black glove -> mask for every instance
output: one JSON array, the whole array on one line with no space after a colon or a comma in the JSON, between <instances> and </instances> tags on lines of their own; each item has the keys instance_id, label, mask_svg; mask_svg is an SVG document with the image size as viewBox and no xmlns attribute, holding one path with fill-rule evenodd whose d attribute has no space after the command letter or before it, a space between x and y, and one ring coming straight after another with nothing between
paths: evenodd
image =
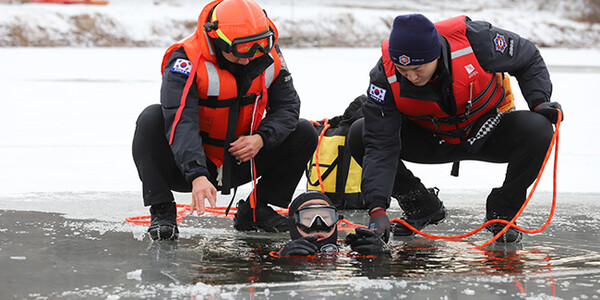
<instances>
[{"instance_id":1,"label":"black glove","mask_svg":"<svg viewBox=\"0 0 600 300\"><path fill-rule=\"evenodd\" d=\"M533 111L543 115L547 118L554 124L556 124L558 119L558 111L562 112L561 113L561 121L564 120L564 116L563 111L561 105L557 102L544 102L534 107Z\"/></svg>"},{"instance_id":2,"label":"black glove","mask_svg":"<svg viewBox=\"0 0 600 300\"><path fill-rule=\"evenodd\" d=\"M373 231L387 243L389 239L390 231L391 227L390 222L385 209L378 207L370 211L369 229Z\"/></svg>"},{"instance_id":3,"label":"black glove","mask_svg":"<svg viewBox=\"0 0 600 300\"><path fill-rule=\"evenodd\" d=\"M318 250L317 246L312 243L319 239L315 236L307 236L300 238L296 239L289 242L279 251L279 256L293 256L291 255L299 256L303 256L314 255Z\"/></svg>"},{"instance_id":4,"label":"black glove","mask_svg":"<svg viewBox=\"0 0 600 300\"><path fill-rule=\"evenodd\" d=\"M348 234L345 240L345 244L350 246L353 250L361 254L366 255L375 255L383 252L385 242L372 231L367 229L359 227L355 229L355 233Z\"/></svg>"}]
</instances>

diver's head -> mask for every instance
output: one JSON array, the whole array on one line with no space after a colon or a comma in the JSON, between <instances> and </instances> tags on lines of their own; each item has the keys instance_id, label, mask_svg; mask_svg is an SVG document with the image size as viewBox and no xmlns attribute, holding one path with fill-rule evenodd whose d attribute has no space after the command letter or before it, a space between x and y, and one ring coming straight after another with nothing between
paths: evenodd
<instances>
[{"instance_id":1,"label":"diver's head","mask_svg":"<svg viewBox=\"0 0 600 300\"><path fill-rule=\"evenodd\" d=\"M315 236L319 239L314 243L320 248L324 245L329 244L335 245L337 241L337 231L338 215L337 210L330 199L323 193L316 191L310 191L302 194L295 198L290 205L289 209L290 235L292 239L296 239L306 236Z\"/></svg>"}]
</instances>

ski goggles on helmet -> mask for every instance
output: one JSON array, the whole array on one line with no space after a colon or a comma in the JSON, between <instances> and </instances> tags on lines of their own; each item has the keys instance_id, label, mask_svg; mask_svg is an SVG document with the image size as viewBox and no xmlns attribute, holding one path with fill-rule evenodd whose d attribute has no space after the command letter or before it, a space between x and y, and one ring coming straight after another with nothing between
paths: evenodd
<instances>
[{"instance_id":1,"label":"ski goggles on helmet","mask_svg":"<svg viewBox=\"0 0 600 300\"><path fill-rule=\"evenodd\" d=\"M306 233L323 232L329 232L336 226L339 218L337 210L335 207L319 204L312 204L301 208L295 212L293 216L296 226Z\"/></svg>"},{"instance_id":2,"label":"ski goggles on helmet","mask_svg":"<svg viewBox=\"0 0 600 300\"><path fill-rule=\"evenodd\" d=\"M230 40L218 28L216 31L219 38L214 40L218 48L239 58L255 58L269 52L273 48L275 39L273 31L269 30L266 30L260 33L244 37L241 37Z\"/></svg>"},{"instance_id":3,"label":"ski goggles on helmet","mask_svg":"<svg viewBox=\"0 0 600 300\"><path fill-rule=\"evenodd\" d=\"M272 31L267 30L255 35L244 37L239 38L235 38L231 43L231 53L235 56L239 58L253 58L269 52L273 48L274 42L274 35Z\"/></svg>"},{"instance_id":4,"label":"ski goggles on helmet","mask_svg":"<svg viewBox=\"0 0 600 300\"><path fill-rule=\"evenodd\" d=\"M275 33L265 21L263 25L258 20L254 20L254 17L248 17L254 21L248 21L249 30L259 30L266 28L265 30L259 33L247 36L238 37L231 40L230 37L243 34L235 29L229 28L232 24L232 19L244 19L244 13L253 13L248 11L242 12L241 16L234 12L218 12L225 15L217 16L217 8L222 2L213 7L210 13L210 21L204 24L204 29L207 33L213 31L215 32L211 36L217 47L226 52L230 53L239 58L254 58L269 52L274 47L275 39ZM225 33L219 26L219 20L226 22ZM239 21L235 20L235 26L239 27ZM263 11L265 19L267 13ZM232 17L232 13L237 16ZM254 13L261 14L255 11Z\"/></svg>"}]
</instances>

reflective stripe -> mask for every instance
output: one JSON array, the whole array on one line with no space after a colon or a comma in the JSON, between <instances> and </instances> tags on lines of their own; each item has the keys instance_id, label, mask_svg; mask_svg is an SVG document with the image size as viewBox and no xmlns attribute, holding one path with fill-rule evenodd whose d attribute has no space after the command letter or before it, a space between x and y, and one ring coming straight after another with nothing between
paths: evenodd
<instances>
[{"instance_id":1,"label":"reflective stripe","mask_svg":"<svg viewBox=\"0 0 600 300\"><path fill-rule=\"evenodd\" d=\"M219 96L220 92L220 85L218 72L214 64L211 62L206 61L205 64L207 72L208 78L208 83L207 96Z\"/></svg>"},{"instance_id":2,"label":"reflective stripe","mask_svg":"<svg viewBox=\"0 0 600 300\"><path fill-rule=\"evenodd\" d=\"M469 45L468 47L454 51L451 54L451 59L453 59L469 54L473 52L473 50Z\"/></svg>"},{"instance_id":3,"label":"reflective stripe","mask_svg":"<svg viewBox=\"0 0 600 300\"><path fill-rule=\"evenodd\" d=\"M274 80L275 70L275 63L272 63L265 71L265 85L268 89ZM269 54L272 58L272 54L270 53Z\"/></svg>"},{"instance_id":4,"label":"reflective stripe","mask_svg":"<svg viewBox=\"0 0 600 300\"><path fill-rule=\"evenodd\" d=\"M397 81L397 79L396 75L391 76L387 77L388 83L391 84Z\"/></svg>"},{"instance_id":5,"label":"reflective stripe","mask_svg":"<svg viewBox=\"0 0 600 300\"><path fill-rule=\"evenodd\" d=\"M211 55L215 55L212 45L212 43L207 35L207 34L204 30L203 33L206 39L210 54Z\"/></svg>"},{"instance_id":6,"label":"reflective stripe","mask_svg":"<svg viewBox=\"0 0 600 300\"><path fill-rule=\"evenodd\" d=\"M220 38L227 43L227 44L232 45L231 39L230 41L221 30L222 29L217 28L215 31L219 37ZM217 9L220 3L218 3L213 9L213 11L211 17L211 22L213 23L217 21L217 19L216 15Z\"/></svg>"}]
</instances>

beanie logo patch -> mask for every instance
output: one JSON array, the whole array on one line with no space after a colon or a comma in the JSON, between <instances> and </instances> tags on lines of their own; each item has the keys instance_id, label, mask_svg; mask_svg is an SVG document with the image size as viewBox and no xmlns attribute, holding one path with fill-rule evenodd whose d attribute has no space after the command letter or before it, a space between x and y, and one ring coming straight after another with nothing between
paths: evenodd
<instances>
[{"instance_id":1,"label":"beanie logo patch","mask_svg":"<svg viewBox=\"0 0 600 300\"><path fill-rule=\"evenodd\" d=\"M406 65L410 64L411 60L410 57L406 56L407 55L403 55L398 58L399 63L406 66Z\"/></svg>"},{"instance_id":2,"label":"beanie logo patch","mask_svg":"<svg viewBox=\"0 0 600 300\"><path fill-rule=\"evenodd\" d=\"M496 37L494 38L494 42L496 51L503 53L507 46L506 40L504 36L498 33L496 33Z\"/></svg>"},{"instance_id":3,"label":"beanie logo patch","mask_svg":"<svg viewBox=\"0 0 600 300\"><path fill-rule=\"evenodd\" d=\"M370 84L369 93L370 98L374 100L376 102L380 104L383 104L385 99L386 91L386 90L375 85L374 84Z\"/></svg>"}]
</instances>

